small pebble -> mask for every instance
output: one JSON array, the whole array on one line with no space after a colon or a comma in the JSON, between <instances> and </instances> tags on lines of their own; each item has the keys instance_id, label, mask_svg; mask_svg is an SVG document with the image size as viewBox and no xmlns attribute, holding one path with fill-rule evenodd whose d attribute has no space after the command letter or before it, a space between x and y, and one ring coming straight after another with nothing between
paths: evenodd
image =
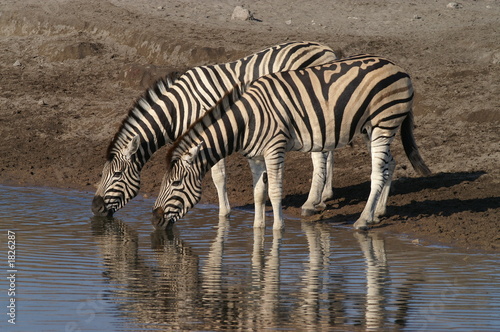
<instances>
[{"instance_id":1,"label":"small pebble","mask_svg":"<svg viewBox=\"0 0 500 332\"><path fill-rule=\"evenodd\" d=\"M447 8L455 9L459 9L463 7L460 3L455 2L451 2L447 4Z\"/></svg>"},{"instance_id":2,"label":"small pebble","mask_svg":"<svg viewBox=\"0 0 500 332\"><path fill-rule=\"evenodd\" d=\"M19 60L16 60L14 64L12 65L17 67L22 66L22 64Z\"/></svg>"},{"instance_id":3,"label":"small pebble","mask_svg":"<svg viewBox=\"0 0 500 332\"><path fill-rule=\"evenodd\" d=\"M244 21L249 20L252 16L249 10L244 8L240 6L236 6L234 9L234 10L231 17L232 20L240 20Z\"/></svg>"}]
</instances>

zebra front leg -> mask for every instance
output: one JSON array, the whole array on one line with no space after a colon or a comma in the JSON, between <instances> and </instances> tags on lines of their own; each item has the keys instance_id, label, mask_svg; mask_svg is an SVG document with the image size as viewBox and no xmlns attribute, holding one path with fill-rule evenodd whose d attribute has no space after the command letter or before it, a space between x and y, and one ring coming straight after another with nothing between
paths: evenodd
<instances>
[{"instance_id":1,"label":"zebra front leg","mask_svg":"<svg viewBox=\"0 0 500 332\"><path fill-rule=\"evenodd\" d=\"M320 207L326 207L326 206L325 202L328 200L333 198L333 177L334 157L334 153L333 151L329 151L326 166L326 179L321 199Z\"/></svg>"},{"instance_id":2,"label":"zebra front leg","mask_svg":"<svg viewBox=\"0 0 500 332\"><path fill-rule=\"evenodd\" d=\"M227 192L226 184L225 159L222 159L211 168L212 179L215 185L218 194L219 206L219 216L227 217L230 213L230 205L228 197Z\"/></svg>"},{"instance_id":3,"label":"zebra front leg","mask_svg":"<svg viewBox=\"0 0 500 332\"><path fill-rule=\"evenodd\" d=\"M308 197L306 201L302 206L302 216L310 216L314 214L316 210L316 207L323 207L323 209L325 205L322 201L322 194L324 190L325 186L325 182L327 177L327 164L328 152L311 152L311 157L313 165L313 173L311 186L310 191Z\"/></svg>"},{"instance_id":4,"label":"zebra front leg","mask_svg":"<svg viewBox=\"0 0 500 332\"><path fill-rule=\"evenodd\" d=\"M273 229L275 230L284 229L284 222L282 208L282 195L283 189L282 189L284 165L284 152L279 151L266 156L265 161L267 170L269 187L269 197L272 205L273 211L274 222L273 223Z\"/></svg>"},{"instance_id":5,"label":"zebra front leg","mask_svg":"<svg viewBox=\"0 0 500 332\"><path fill-rule=\"evenodd\" d=\"M371 188L369 197L365 207L359 219L354 224L354 228L359 229L367 229L369 224L375 223L375 210L381 197L382 192L385 188L387 182L392 174L391 169L394 166L391 166L394 161L390 152L390 143L392 142L394 135L385 136L381 133L373 133L371 144L372 172L371 173Z\"/></svg>"},{"instance_id":6,"label":"zebra front leg","mask_svg":"<svg viewBox=\"0 0 500 332\"><path fill-rule=\"evenodd\" d=\"M248 161L252 172L253 178L253 185L254 201L255 211L254 224L254 228L261 228L265 227L265 204L267 196L267 179L266 166L263 158L258 156L257 158L249 159Z\"/></svg>"}]
</instances>

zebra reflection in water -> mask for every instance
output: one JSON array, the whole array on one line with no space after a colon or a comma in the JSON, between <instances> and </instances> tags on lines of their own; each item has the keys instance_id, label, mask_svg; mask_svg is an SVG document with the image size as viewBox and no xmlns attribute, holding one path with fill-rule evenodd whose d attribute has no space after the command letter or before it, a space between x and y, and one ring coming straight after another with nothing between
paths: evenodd
<instances>
[{"instance_id":1,"label":"zebra reflection in water","mask_svg":"<svg viewBox=\"0 0 500 332\"><path fill-rule=\"evenodd\" d=\"M234 244L234 229L227 218L220 218L206 251L196 252L175 226L165 231L156 231L151 234L152 253L141 247L138 232L118 219L95 218L91 225L104 267L103 275L109 285L102 300L114 305L128 324L136 329L215 330L231 328L254 329L293 327L314 331L337 327L360 325L372 330L405 326L408 314L408 306L416 278L407 278L392 294L387 290L398 282L390 279L383 237L369 233L356 235L366 268L354 283L350 278L359 270L345 261L345 254L338 255L333 245L340 247L352 247L352 240L337 238L333 243L331 225L319 223L301 223L301 231L292 240L281 230L266 234L264 229L255 229L252 237L240 248L240 242ZM297 241L302 249L306 240L307 247L303 257L297 258L290 250L292 245ZM360 278L365 280L365 292L354 287ZM396 306L396 311L387 312L387 305ZM248 252L242 257L235 259L244 252Z\"/></svg>"},{"instance_id":2,"label":"zebra reflection in water","mask_svg":"<svg viewBox=\"0 0 500 332\"><path fill-rule=\"evenodd\" d=\"M165 324L176 329L183 329L183 317L187 316L196 317L196 304L199 298L199 258L191 252L190 247L185 245L173 228L162 232L155 232L151 234L151 244L156 256L156 264L151 264L144 256L140 255L138 232L117 218L109 219L94 217L92 223L93 234L98 246L105 270L104 277L113 287L109 289L108 299L117 305L118 311L125 317L140 326L159 325Z\"/></svg>"}]
</instances>

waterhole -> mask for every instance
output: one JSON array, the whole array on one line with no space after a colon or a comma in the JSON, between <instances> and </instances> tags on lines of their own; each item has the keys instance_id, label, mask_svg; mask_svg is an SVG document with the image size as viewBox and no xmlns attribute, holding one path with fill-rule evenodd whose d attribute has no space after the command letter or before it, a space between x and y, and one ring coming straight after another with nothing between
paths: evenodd
<instances>
[{"instance_id":1,"label":"waterhole","mask_svg":"<svg viewBox=\"0 0 500 332\"><path fill-rule=\"evenodd\" d=\"M287 218L284 232L252 229L253 215L247 211L235 210L229 220L220 220L214 206L198 206L169 231L154 232L150 224L151 200L137 198L116 214L115 219L93 218L90 211L92 193L41 188L24 188L0 186L0 249L2 260L0 274L0 331L154 331L177 330L328 330L487 331L500 330L500 276L498 255L468 254L452 248L420 246L405 238L370 232L362 233L327 223L309 223Z\"/></svg>"}]
</instances>

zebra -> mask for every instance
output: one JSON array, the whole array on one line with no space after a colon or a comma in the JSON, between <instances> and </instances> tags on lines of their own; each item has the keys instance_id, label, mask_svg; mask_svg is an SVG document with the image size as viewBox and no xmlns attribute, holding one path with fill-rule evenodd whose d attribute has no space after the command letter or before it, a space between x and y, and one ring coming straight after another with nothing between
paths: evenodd
<instances>
[{"instance_id":1,"label":"zebra","mask_svg":"<svg viewBox=\"0 0 500 332\"><path fill-rule=\"evenodd\" d=\"M247 84L261 76L268 73L317 65L329 62L336 59L336 55L329 47L313 42L289 42L274 46L236 61L224 64L195 67L187 71L179 77L167 77L158 81L134 105L116 133L107 150L107 160L104 166L101 179L92 202L92 213L97 216L110 216L138 194L140 186L140 173L143 166L160 147L172 142L184 132L186 128L209 109L237 83ZM331 167L327 170L317 167L328 156L312 154L314 170L310 196L303 206L306 215L317 206L324 205L323 201L333 195L331 186L322 192L318 192L318 178L326 176L331 180ZM219 215L229 216L230 208L226 190L225 173L225 165L223 161L212 168L212 176L218 193L219 203Z\"/></svg>"},{"instance_id":2,"label":"zebra","mask_svg":"<svg viewBox=\"0 0 500 332\"><path fill-rule=\"evenodd\" d=\"M358 133L365 138L371 154L372 165L370 194L364 209L354 225L355 229L367 229L371 224L378 223L386 211L386 204L395 163L390 151L390 145L400 127L404 150L414 169L422 175L429 175L430 171L420 155L413 134L413 117L412 108L414 93L409 74L389 60L374 55L357 55L319 66L271 74L261 77L247 87L238 86L177 139L167 153L167 171L162 181L159 195L154 205L152 223L157 228L163 228L181 218L201 199L201 181L208 169L220 159L238 151L252 160L255 186L254 198L255 208L254 227L265 227L264 205L266 197L263 182L268 182L270 199L274 216L273 229L280 229L284 227L281 201L285 151L321 152L333 150L349 144ZM263 174L267 167L267 177Z\"/></svg>"}]
</instances>

